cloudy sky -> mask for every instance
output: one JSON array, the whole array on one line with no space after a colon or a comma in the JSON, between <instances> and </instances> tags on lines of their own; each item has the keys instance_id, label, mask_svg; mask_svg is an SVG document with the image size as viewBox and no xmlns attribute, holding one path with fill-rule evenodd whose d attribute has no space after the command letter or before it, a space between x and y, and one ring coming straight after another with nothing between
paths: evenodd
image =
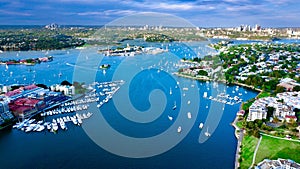
<instances>
[{"instance_id":1,"label":"cloudy sky","mask_svg":"<svg viewBox=\"0 0 300 169\"><path fill-rule=\"evenodd\" d=\"M3 25L37 25L42 25L54 22L63 25L69 24L74 25L101 25L106 24L118 18L142 12L158 12L171 14L185 19L197 26L204 27L226 27L237 26L243 24L248 24L252 25L259 24L265 27L300 27L300 0L198 0L194 1L190 0L0 0L0 24Z\"/></svg>"}]
</instances>

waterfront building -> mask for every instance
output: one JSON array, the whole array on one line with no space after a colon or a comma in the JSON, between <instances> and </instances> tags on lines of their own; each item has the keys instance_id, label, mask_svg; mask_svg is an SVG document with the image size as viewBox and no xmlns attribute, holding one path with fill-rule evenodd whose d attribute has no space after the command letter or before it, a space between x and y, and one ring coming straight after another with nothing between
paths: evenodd
<instances>
[{"instance_id":1,"label":"waterfront building","mask_svg":"<svg viewBox=\"0 0 300 169\"><path fill-rule=\"evenodd\" d=\"M9 103L9 109L13 112L15 116L19 117L23 117L25 118L29 117L34 114L46 107L45 101L41 100L29 98L25 98L25 97L23 98L19 98Z\"/></svg>"},{"instance_id":2,"label":"waterfront building","mask_svg":"<svg viewBox=\"0 0 300 169\"><path fill-rule=\"evenodd\" d=\"M300 168L300 164L288 159L282 159L278 158L280 159L274 160L264 159L262 162L258 163L258 165L254 168L257 169L298 169Z\"/></svg>"},{"instance_id":3,"label":"waterfront building","mask_svg":"<svg viewBox=\"0 0 300 169\"><path fill-rule=\"evenodd\" d=\"M7 121L8 121L14 118L14 117L10 111L9 110L8 101L5 97L1 97L0 100L0 125L1 125Z\"/></svg>"},{"instance_id":4,"label":"waterfront building","mask_svg":"<svg viewBox=\"0 0 300 169\"><path fill-rule=\"evenodd\" d=\"M61 92L65 95L68 96L75 95L75 88L74 86L62 85L57 84L55 85L50 86L50 90L52 91L56 91Z\"/></svg>"},{"instance_id":5,"label":"waterfront building","mask_svg":"<svg viewBox=\"0 0 300 169\"><path fill-rule=\"evenodd\" d=\"M249 113L247 119L247 121L253 121L257 119L262 120L267 118L267 107L271 107L275 108L274 112L273 113L273 117L277 117L278 119L282 121L286 120L287 122L291 122L292 119L296 121L297 121L297 117L295 115L294 109L296 108L300 108L300 100L299 95L300 97L300 92L283 92L285 93L280 93L275 96L277 97L268 97L257 99L249 108ZM279 100L283 100L283 103L280 101Z\"/></svg>"},{"instance_id":6,"label":"waterfront building","mask_svg":"<svg viewBox=\"0 0 300 169\"><path fill-rule=\"evenodd\" d=\"M295 86L300 86L300 84L298 83L294 80L290 78L283 78L285 79L281 79L279 84L276 86L280 86L284 87L287 91L292 91Z\"/></svg>"}]
</instances>

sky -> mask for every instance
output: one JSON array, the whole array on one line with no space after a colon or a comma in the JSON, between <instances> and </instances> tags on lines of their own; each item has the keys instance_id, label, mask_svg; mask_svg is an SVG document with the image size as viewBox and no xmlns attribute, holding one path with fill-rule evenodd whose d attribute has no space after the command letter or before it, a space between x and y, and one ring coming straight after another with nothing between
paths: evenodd
<instances>
[{"instance_id":1,"label":"sky","mask_svg":"<svg viewBox=\"0 0 300 169\"><path fill-rule=\"evenodd\" d=\"M144 12L154 12L170 14L184 19L196 26L203 27L235 27L242 24L253 25L258 24L264 27L300 27L300 0L194 0L196 1L188 0L0 0L0 25L45 25L51 23L56 23L60 25L102 25L107 24L119 18Z\"/></svg>"}]
</instances>

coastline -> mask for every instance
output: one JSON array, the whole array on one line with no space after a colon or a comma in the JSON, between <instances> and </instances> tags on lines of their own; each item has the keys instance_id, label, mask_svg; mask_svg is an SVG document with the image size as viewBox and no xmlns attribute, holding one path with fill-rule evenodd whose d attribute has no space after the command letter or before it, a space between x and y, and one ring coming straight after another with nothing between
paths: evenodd
<instances>
[{"instance_id":1,"label":"coastline","mask_svg":"<svg viewBox=\"0 0 300 169\"><path fill-rule=\"evenodd\" d=\"M234 128L235 129L234 134L237 140L236 152L235 157L235 169L238 169L240 166L240 161L239 163L241 148L242 142L244 135L244 130L238 127L236 123L238 122L238 116L237 114L234 120L231 124ZM192 77L188 75L181 74L177 72L176 72L172 74L181 77L197 80L204 81L213 81L212 79L208 78L196 77ZM236 82L232 83L228 85L236 85L247 88L248 89L256 91L260 93L263 90L248 85ZM229 84L224 81L216 81L218 82L226 84ZM239 109L240 111L242 108L242 104Z\"/></svg>"},{"instance_id":2,"label":"coastline","mask_svg":"<svg viewBox=\"0 0 300 169\"><path fill-rule=\"evenodd\" d=\"M213 80L207 77L206 78L202 77L194 77L187 75L182 74L177 72L172 73L177 76L191 79L195 80L206 81L213 81L226 84L229 85L236 85L247 88L248 89L253 90L260 93L261 91L262 93L262 89L255 88L255 87L244 84L238 82L234 82L229 84L224 80Z\"/></svg>"}]
</instances>

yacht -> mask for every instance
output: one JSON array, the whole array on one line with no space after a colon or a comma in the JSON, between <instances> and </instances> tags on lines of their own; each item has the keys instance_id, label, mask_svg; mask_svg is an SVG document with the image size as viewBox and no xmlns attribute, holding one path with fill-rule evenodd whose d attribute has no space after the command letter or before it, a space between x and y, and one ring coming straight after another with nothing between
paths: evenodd
<instances>
[{"instance_id":1,"label":"yacht","mask_svg":"<svg viewBox=\"0 0 300 169\"><path fill-rule=\"evenodd\" d=\"M178 133L181 133L182 129L180 125L177 130Z\"/></svg>"},{"instance_id":2,"label":"yacht","mask_svg":"<svg viewBox=\"0 0 300 169\"><path fill-rule=\"evenodd\" d=\"M191 112L188 112L187 115L188 119L191 119L192 117Z\"/></svg>"},{"instance_id":3,"label":"yacht","mask_svg":"<svg viewBox=\"0 0 300 169\"><path fill-rule=\"evenodd\" d=\"M207 126L207 131L205 132L205 136L210 137L212 135L208 132L208 128Z\"/></svg>"},{"instance_id":4,"label":"yacht","mask_svg":"<svg viewBox=\"0 0 300 169\"><path fill-rule=\"evenodd\" d=\"M39 125L38 129L35 131L38 131L39 132L44 130L45 128L45 126L43 125Z\"/></svg>"},{"instance_id":5,"label":"yacht","mask_svg":"<svg viewBox=\"0 0 300 169\"><path fill-rule=\"evenodd\" d=\"M175 110L177 108L176 101L174 101L174 105L172 109Z\"/></svg>"},{"instance_id":6,"label":"yacht","mask_svg":"<svg viewBox=\"0 0 300 169\"><path fill-rule=\"evenodd\" d=\"M170 93L169 91L170 95L172 95L172 90L170 86Z\"/></svg>"},{"instance_id":7,"label":"yacht","mask_svg":"<svg viewBox=\"0 0 300 169\"><path fill-rule=\"evenodd\" d=\"M168 118L171 122L173 119L173 117L168 115Z\"/></svg>"},{"instance_id":8,"label":"yacht","mask_svg":"<svg viewBox=\"0 0 300 169\"><path fill-rule=\"evenodd\" d=\"M57 131L58 130L58 126L57 123L52 123L52 129L53 131Z\"/></svg>"},{"instance_id":9,"label":"yacht","mask_svg":"<svg viewBox=\"0 0 300 169\"><path fill-rule=\"evenodd\" d=\"M203 97L206 98L207 98L207 92L204 92Z\"/></svg>"},{"instance_id":10,"label":"yacht","mask_svg":"<svg viewBox=\"0 0 300 169\"><path fill-rule=\"evenodd\" d=\"M200 123L199 126L200 129L204 128L203 127L203 123Z\"/></svg>"}]
</instances>

